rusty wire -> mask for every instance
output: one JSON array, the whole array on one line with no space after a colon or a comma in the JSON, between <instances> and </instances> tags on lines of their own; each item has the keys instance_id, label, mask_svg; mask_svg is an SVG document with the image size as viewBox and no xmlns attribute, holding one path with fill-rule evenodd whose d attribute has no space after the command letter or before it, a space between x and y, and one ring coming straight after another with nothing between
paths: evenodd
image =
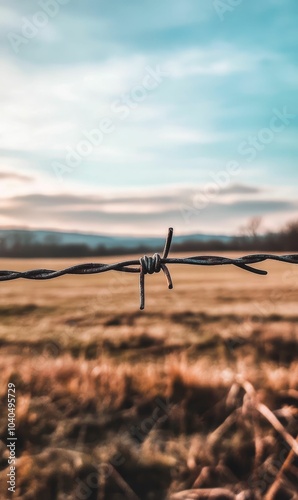
<instances>
[{"instance_id":1,"label":"rusty wire","mask_svg":"<svg viewBox=\"0 0 298 500\"><path fill-rule=\"evenodd\" d=\"M169 228L162 256L156 252L152 257L144 256L138 260L134 259L112 264L94 263L79 264L59 271L44 269L38 269L24 272L12 271L0 271L0 281L8 281L21 278L35 280L44 280L56 278L65 275L98 274L112 270L122 272L135 273L139 273L140 295L140 309L143 310L145 306L145 274L151 274L158 273L162 270L166 277L169 289L173 289L173 284L167 264L182 264L207 266L232 265L253 273L261 275L267 275L267 271L252 267L250 264L255 264L263 262L267 260L272 260L294 264L298 264L298 254L280 256L268 254L259 254L249 255L236 259L224 257L210 256L198 256L182 258L168 258L173 236L173 228Z\"/></svg>"}]
</instances>

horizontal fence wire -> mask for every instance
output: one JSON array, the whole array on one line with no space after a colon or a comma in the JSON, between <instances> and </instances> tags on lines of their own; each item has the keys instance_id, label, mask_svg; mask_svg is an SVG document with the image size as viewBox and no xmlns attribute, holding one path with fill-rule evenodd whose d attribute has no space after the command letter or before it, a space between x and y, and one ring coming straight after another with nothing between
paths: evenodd
<instances>
[{"instance_id":1,"label":"horizontal fence wire","mask_svg":"<svg viewBox=\"0 0 298 500\"><path fill-rule=\"evenodd\" d=\"M81 275L98 274L110 271L115 271L139 274L140 294L140 309L143 310L145 306L145 275L158 273L162 270L165 275L169 289L173 289L173 282L168 267L169 264L180 264L204 266L213 266L232 265L250 272L261 275L267 275L267 271L252 267L251 264L257 264L269 260L273 260L293 264L298 264L298 254L281 256L268 254L255 254L233 259L234 258L211 256L198 256L182 258L169 258L168 256L172 242L173 232L173 228L169 228L162 257L157 252L152 257L144 256L139 259L133 259L111 264L95 263L89 263L76 265L59 271L44 269L38 269L24 272L12 271L0 271L0 281L8 281L21 278L33 280L47 280L56 278L66 275Z\"/></svg>"}]
</instances>

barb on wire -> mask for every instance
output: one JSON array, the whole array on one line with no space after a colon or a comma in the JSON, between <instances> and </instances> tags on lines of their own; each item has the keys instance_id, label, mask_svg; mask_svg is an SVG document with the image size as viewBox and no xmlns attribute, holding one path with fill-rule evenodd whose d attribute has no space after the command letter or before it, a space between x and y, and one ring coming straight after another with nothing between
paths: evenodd
<instances>
[{"instance_id":1,"label":"barb on wire","mask_svg":"<svg viewBox=\"0 0 298 500\"><path fill-rule=\"evenodd\" d=\"M8 281L21 278L35 280L44 280L56 278L65 275L98 274L112 270L122 272L135 273L139 273L140 293L140 310L144 309L145 305L145 274L151 274L158 273L162 270L165 275L169 289L173 288L170 272L167 266L170 264L180 264L206 266L233 265L247 271L261 275L268 275L266 271L250 266L268 260L272 260L294 264L298 264L298 254L280 256L268 254L260 254L248 255L241 258L232 258L212 256L198 256L182 258L169 258L168 256L172 242L173 232L173 228L169 228L162 257L156 252L152 257L144 256L138 260L134 259L112 264L94 263L89 263L73 266L59 271L44 269L38 269L24 272L10 271L0 271L0 281Z\"/></svg>"}]
</instances>

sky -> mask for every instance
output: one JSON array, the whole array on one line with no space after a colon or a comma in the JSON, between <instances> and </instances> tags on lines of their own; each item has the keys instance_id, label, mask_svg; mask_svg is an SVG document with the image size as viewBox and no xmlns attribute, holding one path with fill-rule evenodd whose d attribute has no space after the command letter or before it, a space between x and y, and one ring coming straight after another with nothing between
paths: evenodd
<instances>
[{"instance_id":1,"label":"sky","mask_svg":"<svg viewBox=\"0 0 298 500\"><path fill-rule=\"evenodd\" d=\"M0 7L1 56L0 183L0 228L52 229L120 235L163 235L170 225L179 234L197 233L234 234L254 216L262 217L262 229L278 230L288 221L298 219L297 180L298 81L297 44L298 1L294 0L125 0L2 0Z\"/></svg>"}]
</instances>

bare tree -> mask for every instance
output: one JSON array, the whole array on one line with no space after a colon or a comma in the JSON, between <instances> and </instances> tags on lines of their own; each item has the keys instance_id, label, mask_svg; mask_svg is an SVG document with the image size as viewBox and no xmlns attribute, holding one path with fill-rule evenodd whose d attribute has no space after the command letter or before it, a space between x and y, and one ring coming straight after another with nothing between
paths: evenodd
<instances>
[{"instance_id":1,"label":"bare tree","mask_svg":"<svg viewBox=\"0 0 298 500\"><path fill-rule=\"evenodd\" d=\"M258 237L260 227L262 223L262 217L258 216L255 216L250 219L249 220L246 225L242 226L239 230L241 235L244 236L255 239Z\"/></svg>"}]
</instances>

